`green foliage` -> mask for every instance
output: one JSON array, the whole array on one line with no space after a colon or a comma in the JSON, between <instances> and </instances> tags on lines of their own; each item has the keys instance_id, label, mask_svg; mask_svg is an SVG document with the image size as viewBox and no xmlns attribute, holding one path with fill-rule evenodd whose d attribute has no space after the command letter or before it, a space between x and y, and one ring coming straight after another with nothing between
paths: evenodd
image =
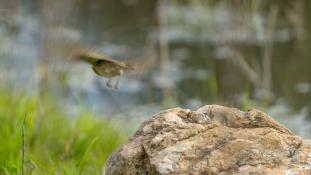
<instances>
[{"instance_id":1,"label":"green foliage","mask_svg":"<svg viewBox=\"0 0 311 175\"><path fill-rule=\"evenodd\" d=\"M119 145L125 141L126 137L124 130L114 127L112 121L108 122L98 118L94 118L89 112L83 112L78 116L72 117L61 110L58 105L54 104L51 100L43 100L36 97L30 97L22 93L13 95L0 90L0 174L21 174L21 168L22 134L21 130L24 116L26 112L27 114L25 129L25 174L102 174L102 169L108 155Z\"/></svg>"}]
</instances>

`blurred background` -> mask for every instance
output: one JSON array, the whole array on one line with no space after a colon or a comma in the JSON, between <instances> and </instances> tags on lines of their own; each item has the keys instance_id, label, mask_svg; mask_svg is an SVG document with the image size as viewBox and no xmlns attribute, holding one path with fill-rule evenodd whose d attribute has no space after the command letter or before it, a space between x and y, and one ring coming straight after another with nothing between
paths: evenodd
<instances>
[{"instance_id":1,"label":"blurred background","mask_svg":"<svg viewBox=\"0 0 311 175\"><path fill-rule=\"evenodd\" d=\"M206 104L217 104L235 107L245 110L256 108L263 110L304 138L311 138L311 37L311 21L311 2L307 0L238 0L234 1L222 0L67 0L0 0L0 102L2 106L0 115L9 125L12 117L17 117L15 124L20 124L25 112L29 113L29 137L33 138L40 129L32 129L37 125L53 125L44 121L55 122L47 117L64 116L69 125L74 121L72 132L76 133L75 127L85 127L80 120L87 113L89 123L99 119L108 122L114 133L124 133L116 143L101 141L103 145L117 145L125 140L139 125L143 120L161 110L177 106L194 110ZM115 59L122 61L139 63L138 69L132 73L122 76L119 90L114 90L106 87L106 79L98 76L93 72L90 65L68 61L69 56L84 48L97 49ZM76 154L82 154L78 162L72 163L77 167L81 167L83 162L87 162L85 152L90 148L82 146L83 150L77 149ZM15 167L3 166L1 172L17 171L21 165L17 163ZM102 166L106 157L115 146L111 146L96 168ZM154 47L148 49L146 41L153 37ZM33 163L29 163L32 171L38 166L33 155ZM107 123L98 127L107 134ZM70 149L70 144L66 146L60 144L60 150ZM153 54L142 57L149 49L153 49ZM94 141L85 139L85 146ZM63 130L56 121L55 127ZM10 132L2 137L10 137ZM47 132L43 139L50 136ZM120 137L113 135L112 140ZM16 137L21 133L16 130ZM73 138L69 133L67 139ZM5 165L11 164L3 160ZM63 123L62 118L57 121ZM10 131L14 130L13 124ZM95 131L89 132L96 135ZM4 121L0 125L5 125ZM15 155L19 155L18 150Z\"/></svg>"}]
</instances>

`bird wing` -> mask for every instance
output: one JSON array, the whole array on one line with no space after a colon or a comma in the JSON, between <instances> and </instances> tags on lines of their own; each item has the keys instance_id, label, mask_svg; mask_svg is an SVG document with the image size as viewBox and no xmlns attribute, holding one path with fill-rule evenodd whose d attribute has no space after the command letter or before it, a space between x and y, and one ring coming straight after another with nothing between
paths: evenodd
<instances>
[{"instance_id":1,"label":"bird wing","mask_svg":"<svg viewBox=\"0 0 311 175\"><path fill-rule=\"evenodd\" d=\"M117 66L119 66L123 68L127 68L130 69L133 67L129 64L126 64L126 63L113 59L109 57L104 54L97 52L93 50L84 51L86 50L82 51L81 51L75 54L74 57L75 59L86 62L91 64L95 64L99 62L102 62L111 63Z\"/></svg>"},{"instance_id":2,"label":"bird wing","mask_svg":"<svg viewBox=\"0 0 311 175\"><path fill-rule=\"evenodd\" d=\"M99 62L104 62L113 64L117 66L121 67L126 70L132 70L131 73L134 74L142 74L151 69L156 63L157 55L155 45L156 41L151 35L147 37L147 38L145 46L146 48L145 53L141 56L137 58L132 58L127 61L131 63L127 63L113 59L106 55L93 49L82 49L74 53L72 57L74 60L83 61L93 65Z\"/></svg>"},{"instance_id":3,"label":"bird wing","mask_svg":"<svg viewBox=\"0 0 311 175\"><path fill-rule=\"evenodd\" d=\"M133 64L135 68L135 70L130 72L130 75L135 77L144 75L145 73L149 71L156 65L157 59L157 58L156 39L151 35L149 35L148 37L147 35L146 41L144 47L144 51L142 55L138 57L129 59L128 62L130 62L132 66Z\"/></svg>"}]
</instances>

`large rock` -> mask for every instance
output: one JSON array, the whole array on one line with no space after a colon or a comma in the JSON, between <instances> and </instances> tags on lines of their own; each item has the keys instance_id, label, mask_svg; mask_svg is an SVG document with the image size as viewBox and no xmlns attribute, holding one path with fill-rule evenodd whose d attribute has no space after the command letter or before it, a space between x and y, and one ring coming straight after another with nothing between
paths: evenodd
<instances>
[{"instance_id":1,"label":"large rock","mask_svg":"<svg viewBox=\"0 0 311 175\"><path fill-rule=\"evenodd\" d=\"M244 112L234 108L230 108L216 105L207 105L195 111L191 111L187 109L175 108L164 111L157 114L150 119L144 122L140 128L129 142L111 155L107 162L104 170L106 175L125 175L146 174L150 175L167 174L205 174L210 175L219 174L223 175L232 174L236 175L240 174L247 175L288 175L305 174L311 175L311 143L302 139L264 113L257 110L252 110Z\"/></svg>"}]
</instances>

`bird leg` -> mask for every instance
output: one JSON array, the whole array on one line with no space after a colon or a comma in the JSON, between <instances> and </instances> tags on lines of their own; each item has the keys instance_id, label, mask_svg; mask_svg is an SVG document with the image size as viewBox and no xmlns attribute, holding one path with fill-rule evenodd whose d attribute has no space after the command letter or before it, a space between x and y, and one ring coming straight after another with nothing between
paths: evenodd
<instances>
[{"instance_id":1,"label":"bird leg","mask_svg":"<svg viewBox=\"0 0 311 175\"><path fill-rule=\"evenodd\" d=\"M119 89L118 85L119 87L120 77L119 75L116 80L115 89L118 90Z\"/></svg>"},{"instance_id":2,"label":"bird leg","mask_svg":"<svg viewBox=\"0 0 311 175\"><path fill-rule=\"evenodd\" d=\"M112 83L111 85L112 79L110 77L106 83L106 86L110 88L112 88Z\"/></svg>"}]
</instances>

